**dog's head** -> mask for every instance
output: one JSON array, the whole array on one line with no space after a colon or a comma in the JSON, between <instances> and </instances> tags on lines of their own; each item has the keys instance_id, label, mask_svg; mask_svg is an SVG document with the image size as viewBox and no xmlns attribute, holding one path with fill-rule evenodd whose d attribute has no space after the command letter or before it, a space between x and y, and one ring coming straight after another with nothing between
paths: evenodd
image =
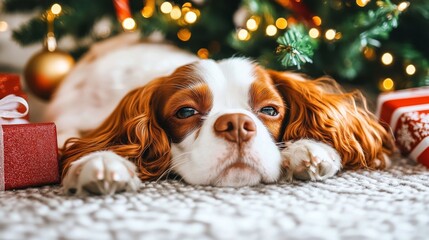
<instances>
[{"instance_id":1,"label":"dog's head","mask_svg":"<svg viewBox=\"0 0 429 240\"><path fill-rule=\"evenodd\" d=\"M171 168L184 178L187 182L197 184L230 185L236 186L254 184L261 182L272 182L279 178L280 170L280 154L276 143L279 139L282 124L285 114L285 106L281 96L266 72L259 69L251 62L241 59L229 59L217 63L211 60L205 60L180 68L171 76L160 80L159 86L152 99L153 105L160 112L154 112L157 116L157 121L164 130L171 144Z\"/></svg>"},{"instance_id":2,"label":"dog's head","mask_svg":"<svg viewBox=\"0 0 429 240\"><path fill-rule=\"evenodd\" d=\"M154 80L147 85L129 93L105 122L85 138L70 140L66 146L63 157L69 162L89 152L108 149L135 162L138 167L141 179L154 179L171 170L179 174L188 183L222 186L235 186L252 185L261 182L274 182L279 178L281 171L281 158L279 146L286 141L304 138L312 138L330 144L340 152L345 167L376 167L372 160L380 157L387 148L383 148L383 141L389 140L389 136L366 109L356 105L356 94L344 94L332 81L324 79L308 81L298 75L267 70L246 59L234 58L216 62L212 60L202 60L179 68L171 75Z\"/></svg>"}]
</instances>

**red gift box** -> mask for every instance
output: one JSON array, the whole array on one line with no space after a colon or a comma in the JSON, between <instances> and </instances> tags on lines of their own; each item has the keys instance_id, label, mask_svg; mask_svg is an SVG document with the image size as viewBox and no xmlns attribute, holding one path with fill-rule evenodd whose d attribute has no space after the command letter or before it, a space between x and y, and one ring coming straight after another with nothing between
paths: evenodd
<instances>
[{"instance_id":1,"label":"red gift box","mask_svg":"<svg viewBox=\"0 0 429 240\"><path fill-rule=\"evenodd\" d=\"M0 99L12 94L23 98L26 100L28 100L27 96L23 91L21 87L20 80L20 76L16 74L10 73L0 73ZM17 107L17 111L22 113L26 111L26 107L21 105ZM28 114L25 116L21 118L23 119L29 120L29 115Z\"/></svg>"},{"instance_id":2,"label":"red gift box","mask_svg":"<svg viewBox=\"0 0 429 240\"><path fill-rule=\"evenodd\" d=\"M2 125L0 130L0 190L5 190L50 184L55 184L60 182L57 143L56 127L54 123L37 123L35 124Z\"/></svg>"},{"instance_id":3,"label":"red gift box","mask_svg":"<svg viewBox=\"0 0 429 240\"><path fill-rule=\"evenodd\" d=\"M379 96L377 103L377 110L376 115L390 126L395 136L397 145L400 150L404 154L428 167L429 167L429 87L424 87L418 88L397 91L383 94Z\"/></svg>"}]
</instances>

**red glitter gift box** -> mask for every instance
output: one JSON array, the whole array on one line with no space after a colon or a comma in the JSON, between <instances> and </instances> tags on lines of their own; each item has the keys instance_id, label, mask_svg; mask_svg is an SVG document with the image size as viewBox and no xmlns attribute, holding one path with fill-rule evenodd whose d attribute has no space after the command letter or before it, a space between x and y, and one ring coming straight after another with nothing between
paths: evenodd
<instances>
[{"instance_id":1,"label":"red glitter gift box","mask_svg":"<svg viewBox=\"0 0 429 240\"><path fill-rule=\"evenodd\" d=\"M0 99L12 94L23 98L26 100L28 100L27 96L23 91L21 87L20 78L20 76L16 74L10 73L0 73ZM17 111L22 113L26 111L26 107L21 105L17 108ZM23 119L29 120L29 115L25 116L21 118Z\"/></svg>"},{"instance_id":2,"label":"red glitter gift box","mask_svg":"<svg viewBox=\"0 0 429 240\"><path fill-rule=\"evenodd\" d=\"M392 129L396 139L396 144L403 154L429 167L429 87L421 87L423 88L418 88L403 90L382 94L379 96L377 104L377 115L380 119L388 124Z\"/></svg>"},{"instance_id":3,"label":"red glitter gift box","mask_svg":"<svg viewBox=\"0 0 429 240\"><path fill-rule=\"evenodd\" d=\"M33 123L31 124L0 125L0 190L4 190L60 183L58 156L56 128L54 123Z\"/></svg>"}]
</instances>

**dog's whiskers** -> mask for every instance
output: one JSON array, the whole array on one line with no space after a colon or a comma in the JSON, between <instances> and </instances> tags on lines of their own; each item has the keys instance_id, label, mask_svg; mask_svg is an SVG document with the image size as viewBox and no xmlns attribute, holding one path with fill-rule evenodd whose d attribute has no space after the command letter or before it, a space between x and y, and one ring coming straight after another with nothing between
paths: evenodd
<instances>
[{"instance_id":1,"label":"dog's whiskers","mask_svg":"<svg viewBox=\"0 0 429 240\"><path fill-rule=\"evenodd\" d=\"M185 152L181 154L170 160L172 164L171 164L168 169L163 172L157 179L155 182L159 182L164 176L168 177L171 172L177 167L182 165L188 162L189 160L190 159L186 158L191 152ZM173 164L173 161L174 162L176 163Z\"/></svg>"}]
</instances>

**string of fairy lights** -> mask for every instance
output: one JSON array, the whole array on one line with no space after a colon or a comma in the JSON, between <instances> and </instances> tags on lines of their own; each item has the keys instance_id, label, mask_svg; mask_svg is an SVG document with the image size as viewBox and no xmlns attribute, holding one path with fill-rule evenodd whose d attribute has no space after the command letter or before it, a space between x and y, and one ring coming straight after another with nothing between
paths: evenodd
<instances>
[{"instance_id":1,"label":"string of fairy lights","mask_svg":"<svg viewBox=\"0 0 429 240\"><path fill-rule=\"evenodd\" d=\"M194 24L200 16L200 11L196 8L189 2L184 3L181 7L170 2L163 2L160 6L160 10L164 15L168 16L173 20L177 21L177 24L182 27L178 30L177 35L178 39L185 42L189 40L192 35L191 30L187 26Z\"/></svg>"},{"instance_id":2,"label":"string of fairy lights","mask_svg":"<svg viewBox=\"0 0 429 240\"><path fill-rule=\"evenodd\" d=\"M253 31L254 32L261 28L260 27L262 21L260 16L253 15L248 19L247 20L245 24L245 27L239 27L236 31L236 38L242 41L246 41L250 40ZM288 24L288 22L286 18L280 17L275 20L275 22L270 18L263 21L268 23L265 27L265 34L270 37L272 37L276 36L279 31L279 30L283 30L287 28Z\"/></svg>"},{"instance_id":3,"label":"string of fairy lights","mask_svg":"<svg viewBox=\"0 0 429 240\"><path fill-rule=\"evenodd\" d=\"M191 26L196 23L201 17L201 11L195 6L190 1L180 5L170 1L145 0L141 12L142 18L150 18L158 11L180 27L177 33L177 38L181 41L185 42L190 40L192 36ZM240 41L249 41L257 31L263 31L267 37L277 37L292 24L298 21L292 17L280 17L275 19L269 14L252 14L244 21L243 26L237 26L235 36ZM313 16L311 26L307 34L314 39L322 39L329 42L334 42L340 40L344 34L332 28L324 28L323 21L320 16ZM131 14L129 4L129 0L113 0L118 20L121 24L124 31L134 31L138 28L136 22ZM395 58L393 54L389 52L383 52L379 57L373 47L366 46L362 48L362 53L365 58L372 61L379 59L384 66L391 66L395 62ZM395 86L395 81L390 77L386 77L380 80L379 87L381 91L387 91L394 90ZM48 15L58 16L61 14L62 8L60 4L54 3L48 11ZM404 64L404 72L410 76L414 75L417 71L416 66L411 63ZM197 55L201 58L206 58L210 57L210 51L206 48L202 48L197 51ZM0 33L10 30L8 24L5 20L0 19ZM410 7L410 2L402 2L397 5L397 10L401 12ZM364 8L371 0L355 0L357 6ZM301 0L293 0L299 3Z\"/></svg>"}]
</instances>

